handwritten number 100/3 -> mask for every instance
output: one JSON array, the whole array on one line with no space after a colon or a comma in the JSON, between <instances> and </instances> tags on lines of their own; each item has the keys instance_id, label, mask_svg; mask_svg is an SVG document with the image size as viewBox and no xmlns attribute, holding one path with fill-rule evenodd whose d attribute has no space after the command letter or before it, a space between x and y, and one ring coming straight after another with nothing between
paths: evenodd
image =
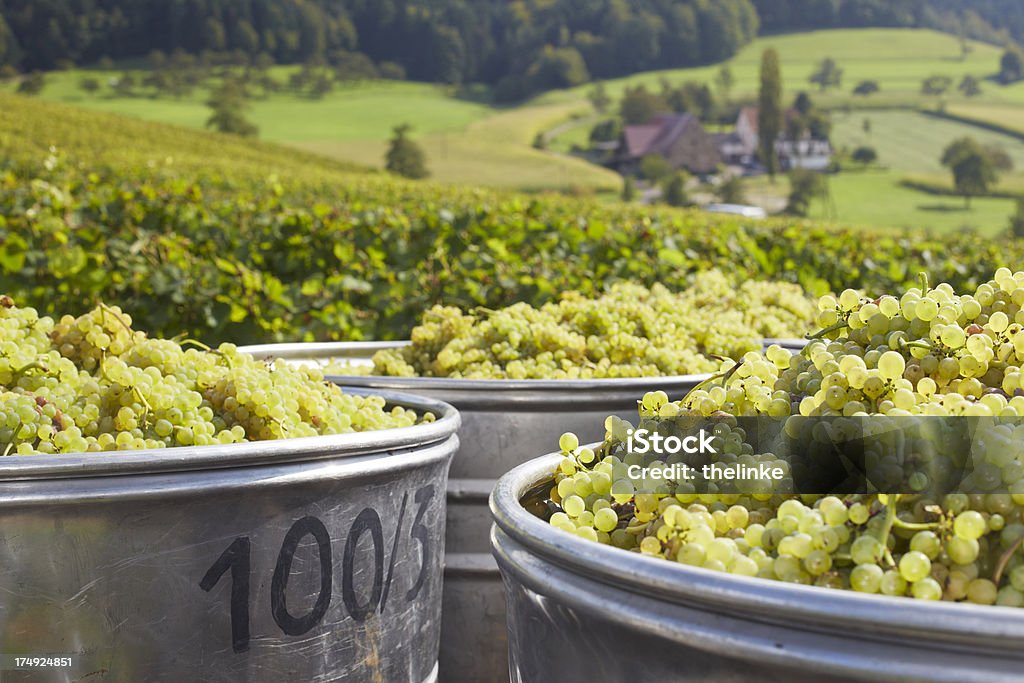
<instances>
[{"instance_id":1,"label":"handwritten number 100/3","mask_svg":"<svg viewBox=\"0 0 1024 683\"><path fill-rule=\"evenodd\" d=\"M306 516L295 522L285 535L272 577L270 594L271 612L275 622L285 635L295 636L306 634L324 618L331 601L334 584L331 538L322 521L312 516ZM403 496L386 575L384 567L384 535L380 517L377 511L369 507L362 509L351 525L343 553L341 581L342 600L350 616L360 623L378 608L383 613L389 595L408 499L407 492ZM243 536L235 539L216 560L198 584L202 590L209 592L229 570L231 583L230 610L233 652L239 653L248 651L250 638L251 546L249 537ZM287 607L286 594L294 556L300 541L310 535L316 543L319 565L320 584L316 602L307 614L295 615ZM419 544L421 553L420 570L413 585L404 596L411 602L419 593L427 576L430 559L429 532L422 522L426 509L434 495L434 486L428 485L416 491L414 499L417 506L409 536ZM361 537L368 534L371 538L373 550L373 583L369 598L363 604L357 599L353 583L356 550Z\"/></svg>"}]
</instances>

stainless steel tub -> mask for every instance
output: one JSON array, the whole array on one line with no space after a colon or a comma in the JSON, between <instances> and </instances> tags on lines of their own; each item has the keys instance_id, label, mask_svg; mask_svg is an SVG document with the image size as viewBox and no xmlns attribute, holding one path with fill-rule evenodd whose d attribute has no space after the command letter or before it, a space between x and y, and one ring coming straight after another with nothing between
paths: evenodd
<instances>
[{"instance_id":1,"label":"stainless steel tub","mask_svg":"<svg viewBox=\"0 0 1024 683\"><path fill-rule=\"evenodd\" d=\"M522 465L500 479L490 501L495 521L491 543L506 586L512 679L517 683L589 683L597 681L745 683L749 682L804 683L832 682L919 681L955 683L1021 681L1024 668L1024 610L916 601L739 577L646 557L581 539L556 529L525 511L519 500L528 489L550 477L561 456L553 453Z\"/></svg>"},{"instance_id":2,"label":"stainless steel tub","mask_svg":"<svg viewBox=\"0 0 1024 683\"><path fill-rule=\"evenodd\" d=\"M71 666L31 671L2 671L4 681L436 681L440 627L445 487L450 460L458 446L459 415L451 406L429 399L355 389L352 393L382 393L390 404L436 413L437 422L392 430L265 442L134 452L52 456L17 456L0 459L0 650L5 655L71 655Z\"/></svg>"}]
</instances>

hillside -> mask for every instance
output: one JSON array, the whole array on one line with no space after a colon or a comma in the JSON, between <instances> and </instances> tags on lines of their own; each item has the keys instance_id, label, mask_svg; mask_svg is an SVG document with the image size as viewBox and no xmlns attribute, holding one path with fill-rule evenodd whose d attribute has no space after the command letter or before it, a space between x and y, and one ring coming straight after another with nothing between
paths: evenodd
<instances>
[{"instance_id":1,"label":"hillside","mask_svg":"<svg viewBox=\"0 0 1024 683\"><path fill-rule=\"evenodd\" d=\"M357 165L299 151L268 142L249 140L101 112L93 112L57 103L50 103L0 92L0 148L8 162L37 162L53 149L99 167L163 166L181 171L192 171L207 174L225 173L264 178L273 174L288 178L311 179L338 177L368 170Z\"/></svg>"},{"instance_id":2,"label":"hillside","mask_svg":"<svg viewBox=\"0 0 1024 683\"><path fill-rule=\"evenodd\" d=\"M683 288L693 272L719 266L738 276L761 276L798 282L814 293L855 285L876 292L914 281L921 270L961 287L990 278L992 263L1024 260L1023 247L969 235L890 230L865 240L865 232L788 219L753 221L692 211L556 197L536 197L424 182L406 182L380 174L351 173L285 149L248 142L4 95L0 126L0 290L47 313L84 310L100 299L118 302L142 327L167 336L182 333L203 341L256 342L403 337L425 309L435 303L496 308L519 300L539 304L572 289L591 294L620 279Z\"/></svg>"}]
</instances>

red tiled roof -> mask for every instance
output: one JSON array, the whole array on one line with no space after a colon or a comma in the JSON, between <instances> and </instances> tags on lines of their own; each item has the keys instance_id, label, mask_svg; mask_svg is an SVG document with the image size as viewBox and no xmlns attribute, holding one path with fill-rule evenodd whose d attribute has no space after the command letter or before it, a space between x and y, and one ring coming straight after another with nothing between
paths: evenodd
<instances>
[{"instance_id":1,"label":"red tiled roof","mask_svg":"<svg viewBox=\"0 0 1024 683\"><path fill-rule=\"evenodd\" d=\"M640 125L629 125L624 128L625 152L628 157L637 158L656 153L663 153L669 149L671 145L685 130L692 123L697 123L697 119L692 114L658 114L651 123Z\"/></svg>"}]
</instances>

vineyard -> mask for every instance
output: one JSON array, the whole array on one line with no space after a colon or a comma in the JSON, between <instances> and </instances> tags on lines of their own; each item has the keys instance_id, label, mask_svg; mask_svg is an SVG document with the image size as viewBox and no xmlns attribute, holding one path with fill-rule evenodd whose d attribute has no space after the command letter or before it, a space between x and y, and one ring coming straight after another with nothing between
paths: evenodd
<instances>
[{"instance_id":1,"label":"vineyard","mask_svg":"<svg viewBox=\"0 0 1024 683\"><path fill-rule=\"evenodd\" d=\"M0 289L44 312L87 310L99 299L119 302L145 328L156 334L187 334L205 341L258 341L400 338L409 333L421 311L434 304L499 307L518 301L540 304L570 290L592 293L620 280L680 287L695 273L718 265L737 275L795 281L815 295L852 286L881 291L915 281L920 271L957 286L973 287L990 277L993 263L1016 261L1020 247L981 241L972 236L897 231L874 233L787 220L755 222L680 210L608 205L573 198L537 197L402 181L274 147L3 95L0 101Z\"/></svg>"}]
</instances>

